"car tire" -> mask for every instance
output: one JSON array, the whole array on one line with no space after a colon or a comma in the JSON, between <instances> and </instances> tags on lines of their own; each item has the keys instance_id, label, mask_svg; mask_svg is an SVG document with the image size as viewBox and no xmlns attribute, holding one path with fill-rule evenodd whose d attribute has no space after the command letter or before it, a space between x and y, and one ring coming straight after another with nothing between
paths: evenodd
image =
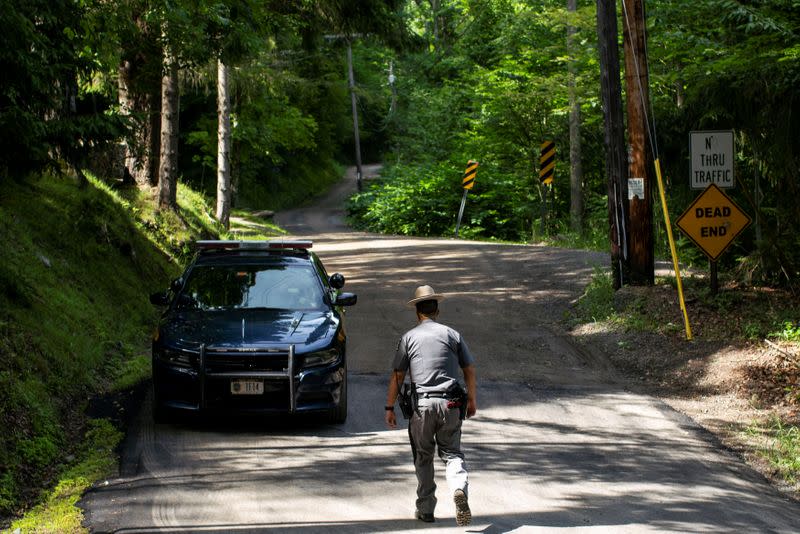
<instances>
[{"instance_id":1,"label":"car tire","mask_svg":"<svg viewBox=\"0 0 800 534\"><path fill-rule=\"evenodd\" d=\"M347 376L347 371L345 366L344 371L344 376L338 405L329 412L329 422L335 424L344 424L347 418L347 385L348 381Z\"/></svg>"},{"instance_id":2,"label":"car tire","mask_svg":"<svg viewBox=\"0 0 800 534\"><path fill-rule=\"evenodd\" d=\"M171 422L171 415L168 409L163 406L159 400L158 395L154 392L153 397L152 408L152 412L153 422L157 424L162 424Z\"/></svg>"}]
</instances>

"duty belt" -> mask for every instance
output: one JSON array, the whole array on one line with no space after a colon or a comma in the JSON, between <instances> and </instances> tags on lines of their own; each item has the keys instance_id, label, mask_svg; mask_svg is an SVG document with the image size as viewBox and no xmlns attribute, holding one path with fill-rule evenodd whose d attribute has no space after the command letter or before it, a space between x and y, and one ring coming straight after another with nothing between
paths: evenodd
<instances>
[{"instance_id":1,"label":"duty belt","mask_svg":"<svg viewBox=\"0 0 800 534\"><path fill-rule=\"evenodd\" d=\"M446 398L448 397L446 393L444 392L428 392L424 393L419 393L418 395L422 398Z\"/></svg>"}]
</instances>

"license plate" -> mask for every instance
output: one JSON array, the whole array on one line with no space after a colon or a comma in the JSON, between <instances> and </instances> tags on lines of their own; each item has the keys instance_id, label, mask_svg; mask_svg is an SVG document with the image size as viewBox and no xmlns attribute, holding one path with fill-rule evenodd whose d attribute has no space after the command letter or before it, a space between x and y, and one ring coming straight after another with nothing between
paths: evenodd
<instances>
[{"instance_id":1,"label":"license plate","mask_svg":"<svg viewBox=\"0 0 800 534\"><path fill-rule=\"evenodd\" d=\"M231 394L236 395L260 395L264 393L264 384L262 380L231 380Z\"/></svg>"}]
</instances>

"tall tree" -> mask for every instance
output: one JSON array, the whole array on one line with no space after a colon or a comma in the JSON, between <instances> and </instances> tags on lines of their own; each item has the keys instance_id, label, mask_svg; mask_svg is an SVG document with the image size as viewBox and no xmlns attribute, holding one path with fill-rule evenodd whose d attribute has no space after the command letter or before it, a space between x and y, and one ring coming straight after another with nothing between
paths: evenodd
<instances>
[{"instance_id":1,"label":"tall tree","mask_svg":"<svg viewBox=\"0 0 800 534\"><path fill-rule=\"evenodd\" d=\"M216 215L217 219L227 230L230 226L231 192L231 174L230 163L231 141L231 106L229 90L229 68L220 57L217 61L218 138L217 165L217 194Z\"/></svg>"},{"instance_id":2,"label":"tall tree","mask_svg":"<svg viewBox=\"0 0 800 534\"><path fill-rule=\"evenodd\" d=\"M574 43L576 28L570 19L567 28L567 36L569 100L570 111L569 116L570 162L570 220L572 230L579 233L582 229L583 201L583 172L581 158L580 103L577 96L576 85L575 57ZM568 13L575 13L577 9L577 0L567 0L567 7Z\"/></svg>"},{"instance_id":3,"label":"tall tree","mask_svg":"<svg viewBox=\"0 0 800 534\"><path fill-rule=\"evenodd\" d=\"M93 13L95 26L105 31L96 31L96 47L110 65L116 62L117 96L121 116L127 120L128 131L123 140L124 157L123 168L123 179L133 181L141 188L149 188L158 185L158 176L160 153L160 134L161 122L160 109L162 53L158 27L152 16L153 10L148 0L126 0L113 4L97 1Z\"/></svg>"},{"instance_id":4,"label":"tall tree","mask_svg":"<svg viewBox=\"0 0 800 534\"><path fill-rule=\"evenodd\" d=\"M164 71L162 75L161 114L161 135L158 192L158 205L160 209L174 209L177 205L178 142L179 124L180 98L178 81L179 65L172 46L168 42L164 44Z\"/></svg>"}]
</instances>

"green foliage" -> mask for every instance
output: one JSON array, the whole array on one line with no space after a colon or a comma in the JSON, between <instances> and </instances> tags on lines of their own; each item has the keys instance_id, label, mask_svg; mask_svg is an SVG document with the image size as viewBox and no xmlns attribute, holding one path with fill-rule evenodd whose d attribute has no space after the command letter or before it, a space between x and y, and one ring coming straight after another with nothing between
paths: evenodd
<instances>
[{"instance_id":1,"label":"green foliage","mask_svg":"<svg viewBox=\"0 0 800 534\"><path fill-rule=\"evenodd\" d=\"M115 371L116 375L109 389L111 392L129 390L150 377L152 361L150 355L145 353L134 356L124 360L119 367Z\"/></svg>"},{"instance_id":2,"label":"green foliage","mask_svg":"<svg viewBox=\"0 0 800 534\"><path fill-rule=\"evenodd\" d=\"M454 185L459 174L450 169L451 180L443 179L444 173L439 165L414 167L395 166L384 172L382 181L372 183L364 193L354 196L349 203L349 212L355 223L368 230L406 235L440 235L455 227L455 215L458 209L460 187Z\"/></svg>"},{"instance_id":3,"label":"green foliage","mask_svg":"<svg viewBox=\"0 0 800 534\"><path fill-rule=\"evenodd\" d=\"M787 320L778 326L778 329L770 333L769 337L787 341L800 341L800 322L795 322Z\"/></svg>"},{"instance_id":4,"label":"green foliage","mask_svg":"<svg viewBox=\"0 0 800 534\"><path fill-rule=\"evenodd\" d=\"M44 168L59 169L56 158L60 157L73 166L82 164L90 148L109 141L122 133L121 122L97 109L98 99L92 100L78 94L79 85L89 77L93 63L83 52L84 29L82 23L84 14L82 3L63 0L32 0L24 2L3 2L0 6L0 24L4 29L4 44L0 52L0 68L3 73L3 83L0 87L0 178L8 176L19 177Z\"/></svg>"},{"instance_id":5,"label":"green foliage","mask_svg":"<svg viewBox=\"0 0 800 534\"><path fill-rule=\"evenodd\" d=\"M568 152L566 61L566 20L577 27L576 48L577 87L585 120L584 145L594 150L586 160L602 168L600 111L597 105L597 77L588 74L595 68L593 9L583 9L568 18L563 1L534 6L516 2L488 1L468 4L443 2L437 24L438 34L434 36L429 14L424 8L407 6L410 23L434 48L400 55L396 61L398 111L387 124L391 137L391 150L381 186L352 202L351 217L361 225L377 231L445 235L453 232L460 198L460 177L469 159L481 162L475 188L470 193L460 236L520 241L547 237L536 234L541 216L542 197L537 175L540 142L550 138L556 142L560 155ZM568 168L560 163L556 173L555 197L549 205L547 232L553 234L565 226L559 222L569 211ZM605 192L601 174L587 166L587 191ZM586 236L577 236L572 242L598 243L600 235L593 226ZM430 218L430 222L420 219L420 214Z\"/></svg>"},{"instance_id":6,"label":"green foliage","mask_svg":"<svg viewBox=\"0 0 800 534\"><path fill-rule=\"evenodd\" d=\"M610 273L599 267L595 267L592 277L583 294L577 302L575 314L577 320L581 322L597 322L605 320L611 317L615 314L614 303L614 290Z\"/></svg>"},{"instance_id":7,"label":"green foliage","mask_svg":"<svg viewBox=\"0 0 800 534\"><path fill-rule=\"evenodd\" d=\"M748 427L746 432L752 437L766 438L766 445L761 447L759 453L774 467L784 480L794 485L800 478L800 427L785 423L776 417L769 421L766 425L754 423Z\"/></svg>"}]
</instances>

